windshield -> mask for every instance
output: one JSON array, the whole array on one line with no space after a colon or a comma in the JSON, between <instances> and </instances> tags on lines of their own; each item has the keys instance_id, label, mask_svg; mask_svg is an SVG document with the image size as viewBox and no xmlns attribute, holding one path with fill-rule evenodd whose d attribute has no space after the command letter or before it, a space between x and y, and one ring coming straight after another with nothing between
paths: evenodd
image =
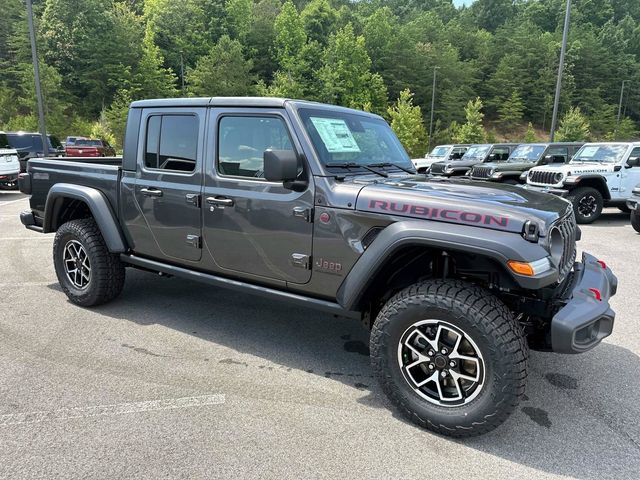
<instances>
[{"instance_id":1,"label":"windshield","mask_svg":"<svg viewBox=\"0 0 640 480\"><path fill-rule=\"evenodd\" d=\"M491 147L490 145L474 145L469 148L462 158L463 160L485 158Z\"/></svg>"},{"instance_id":2,"label":"windshield","mask_svg":"<svg viewBox=\"0 0 640 480\"><path fill-rule=\"evenodd\" d=\"M325 164L352 164L365 166L386 163L394 163L405 168L413 168L409 157L394 133L385 121L374 117L330 110L302 108L299 112L305 128L320 159Z\"/></svg>"},{"instance_id":3,"label":"windshield","mask_svg":"<svg viewBox=\"0 0 640 480\"><path fill-rule=\"evenodd\" d=\"M12 147L18 150L23 150L35 152L41 151L43 150L42 139L40 135L36 134L13 134L8 136L9 141Z\"/></svg>"},{"instance_id":4,"label":"windshield","mask_svg":"<svg viewBox=\"0 0 640 480\"><path fill-rule=\"evenodd\" d=\"M450 148L450 146L436 146L431 152L428 156L435 157L445 157L447 154Z\"/></svg>"},{"instance_id":5,"label":"windshield","mask_svg":"<svg viewBox=\"0 0 640 480\"><path fill-rule=\"evenodd\" d=\"M88 146L101 147L103 143L99 140L80 139L75 142L75 146Z\"/></svg>"},{"instance_id":6,"label":"windshield","mask_svg":"<svg viewBox=\"0 0 640 480\"><path fill-rule=\"evenodd\" d=\"M536 162L541 156L546 149L546 145L521 145L516 148L508 158L507 162L513 163L528 162Z\"/></svg>"},{"instance_id":7,"label":"windshield","mask_svg":"<svg viewBox=\"0 0 640 480\"><path fill-rule=\"evenodd\" d=\"M601 145L584 145L574 156L570 163L579 162L617 163L622 160L622 158L628 147L628 145L622 144L605 144Z\"/></svg>"}]
</instances>

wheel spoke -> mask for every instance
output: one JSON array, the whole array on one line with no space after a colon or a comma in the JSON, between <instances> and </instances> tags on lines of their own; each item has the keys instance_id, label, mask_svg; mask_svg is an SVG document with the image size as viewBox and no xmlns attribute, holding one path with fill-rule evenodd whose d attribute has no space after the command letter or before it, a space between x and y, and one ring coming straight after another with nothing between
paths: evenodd
<instances>
[{"instance_id":1,"label":"wheel spoke","mask_svg":"<svg viewBox=\"0 0 640 480\"><path fill-rule=\"evenodd\" d=\"M84 289L90 283L91 277L91 268L89 258L86 251L80 242L76 240L70 240L64 247L62 258L63 264L68 280L77 288Z\"/></svg>"}]
</instances>

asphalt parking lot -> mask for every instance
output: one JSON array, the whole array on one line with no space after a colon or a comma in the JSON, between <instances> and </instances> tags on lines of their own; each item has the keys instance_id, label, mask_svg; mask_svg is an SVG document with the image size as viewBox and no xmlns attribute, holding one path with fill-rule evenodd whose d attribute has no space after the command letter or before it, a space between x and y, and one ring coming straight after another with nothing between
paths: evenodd
<instances>
[{"instance_id":1,"label":"asphalt parking lot","mask_svg":"<svg viewBox=\"0 0 640 480\"><path fill-rule=\"evenodd\" d=\"M615 333L594 351L576 356L531 353L527 398L516 413L499 429L481 438L455 442L418 429L395 415L370 375L366 332L354 321L182 280L129 270L124 294L112 303L88 311L72 305L58 287L51 259L52 236L24 230L17 214L28 206L26 196L0 191L0 478L247 478L418 478L435 479L488 478L532 478L627 479L640 477L640 343L639 293L640 237L629 225L628 217L611 208L597 224L584 227L581 248L605 260L619 277L620 287L612 305L617 312Z\"/></svg>"}]
</instances>

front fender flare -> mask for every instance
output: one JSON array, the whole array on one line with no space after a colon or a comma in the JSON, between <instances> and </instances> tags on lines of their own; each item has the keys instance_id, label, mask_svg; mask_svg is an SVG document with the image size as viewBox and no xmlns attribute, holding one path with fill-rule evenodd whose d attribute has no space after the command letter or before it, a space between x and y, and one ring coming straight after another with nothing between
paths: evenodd
<instances>
[{"instance_id":1,"label":"front fender flare","mask_svg":"<svg viewBox=\"0 0 640 480\"><path fill-rule=\"evenodd\" d=\"M399 221L385 228L359 258L342 283L337 292L337 302L347 310L357 309L361 299L388 259L401 249L408 246L421 246L444 250L478 254L492 259L504 267L519 286L525 289L538 289L557 281L559 272L555 269L530 277L515 274L506 267L506 261L511 260L530 262L548 256L548 252L539 244L528 242L516 233L492 230L471 226L429 221L410 221Z\"/></svg>"},{"instance_id":2,"label":"front fender flare","mask_svg":"<svg viewBox=\"0 0 640 480\"><path fill-rule=\"evenodd\" d=\"M43 232L48 233L55 231L57 227L54 222L58 206L65 199L72 199L84 202L88 207L100 230L109 251L113 253L122 253L127 250L125 241L116 217L107 199L102 192L94 188L66 183L59 183L52 186L47 196L44 213Z\"/></svg>"}]
</instances>

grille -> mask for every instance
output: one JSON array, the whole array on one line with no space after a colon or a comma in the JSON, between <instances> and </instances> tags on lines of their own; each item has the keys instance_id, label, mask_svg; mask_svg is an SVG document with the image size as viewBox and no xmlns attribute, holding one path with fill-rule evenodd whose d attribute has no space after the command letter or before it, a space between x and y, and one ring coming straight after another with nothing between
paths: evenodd
<instances>
[{"instance_id":1,"label":"grille","mask_svg":"<svg viewBox=\"0 0 640 480\"><path fill-rule=\"evenodd\" d=\"M540 171L530 171L529 175L529 179L531 183L546 184L552 185L558 183L553 179L558 172Z\"/></svg>"},{"instance_id":2,"label":"grille","mask_svg":"<svg viewBox=\"0 0 640 480\"><path fill-rule=\"evenodd\" d=\"M561 235L563 244L562 253L559 264L559 282L563 281L572 268L576 257L576 224L573 209L571 209L569 214L558 221L551 229L557 229Z\"/></svg>"},{"instance_id":3,"label":"grille","mask_svg":"<svg viewBox=\"0 0 640 480\"><path fill-rule=\"evenodd\" d=\"M475 178L488 178L490 177L492 168L488 167L474 166L471 173L471 176Z\"/></svg>"},{"instance_id":4,"label":"grille","mask_svg":"<svg viewBox=\"0 0 640 480\"><path fill-rule=\"evenodd\" d=\"M439 175L443 174L445 165L442 163L435 163L431 166L430 173L437 175Z\"/></svg>"}]
</instances>

